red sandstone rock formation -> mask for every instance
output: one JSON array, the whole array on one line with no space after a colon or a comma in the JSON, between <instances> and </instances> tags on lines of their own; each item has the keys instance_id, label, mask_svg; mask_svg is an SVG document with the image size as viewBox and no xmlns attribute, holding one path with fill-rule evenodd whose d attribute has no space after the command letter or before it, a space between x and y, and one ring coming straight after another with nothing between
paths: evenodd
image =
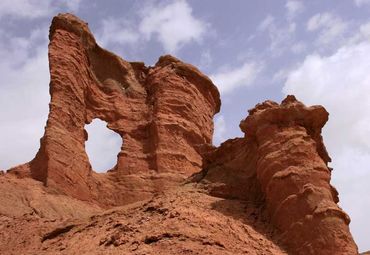
<instances>
[{"instance_id":1,"label":"red sandstone rock formation","mask_svg":"<svg viewBox=\"0 0 370 255\"><path fill-rule=\"evenodd\" d=\"M205 157L205 170L194 179L202 185L212 194L227 198L239 198L262 205L266 208L272 223L281 233L281 239L292 254L357 254L357 247L353 240L348 227L350 219L336 204L339 200L337 191L330 184L330 168L326 165L330 159L323 143L321 135L321 129L328 119L328 114L324 108L320 106L306 107L292 96L288 96L280 105L271 101L267 101L250 110L249 116L239 124L246 137L227 141Z\"/></svg>"},{"instance_id":2,"label":"red sandstone rock formation","mask_svg":"<svg viewBox=\"0 0 370 255\"><path fill-rule=\"evenodd\" d=\"M282 238L294 254L357 254L357 248L350 234L348 226L350 219L337 205L338 199L337 192L330 184L330 170L327 165L330 160L322 141L321 129L328 119L328 114L324 108L320 106L306 107L292 96L288 96L280 105L268 101L255 107L245 120L241 122L241 129L246 133L246 139L254 140L257 145L257 152L258 158L256 166L256 175L266 199L266 205L271 217L272 222L282 233Z\"/></svg>"},{"instance_id":3,"label":"red sandstone rock formation","mask_svg":"<svg viewBox=\"0 0 370 255\"><path fill-rule=\"evenodd\" d=\"M213 117L220 109L219 93L211 81L196 68L171 56L162 56L154 67L146 67L143 63L126 61L99 47L85 23L70 14L62 14L54 18L50 30L49 56L51 79L50 88L51 100L49 117L39 151L31 162L15 167L0 177L0 254L49 254L98 254L102 253L121 254L286 254L285 248L292 254L357 254L357 248L348 229L349 217L337 206L338 194L330 184L330 170L327 165L330 159L321 138L321 129L329 117L322 106L307 107L289 95L280 105L271 101L258 104L239 125L246 137L227 140L218 148L212 147ZM108 127L122 136L122 147L115 167L105 174L94 173L85 151L85 142L88 138L84 127L95 118L100 118L108 123ZM126 206L105 210L120 205Z\"/></svg>"},{"instance_id":4,"label":"red sandstone rock formation","mask_svg":"<svg viewBox=\"0 0 370 255\"><path fill-rule=\"evenodd\" d=\"M12 171L22 175L29 173L33 178L68 195L87 201L98 201L103 205L113 205L124 204L150 197L154 193L181 181L191 174L201 170L202 157L200 153L204 147L210 146L213 132L213 117L220 109L219 93L211 81L193 66L186 64L171 56L162 56L154 67L147 67L142 63L130 63L99 47L85 23L70 14L55 16L50 29L49 57L51 78L50 87L51 100L50 111L44 136L41 140L41 147L33 161ZM95 118L99 118L107 122L110 129L118 133L122 138L122 148L117 157L117 165L108 174L97 174L92 171L85 149L85 142L88 138L84 127Z\"/></svg>"}]
</instances>

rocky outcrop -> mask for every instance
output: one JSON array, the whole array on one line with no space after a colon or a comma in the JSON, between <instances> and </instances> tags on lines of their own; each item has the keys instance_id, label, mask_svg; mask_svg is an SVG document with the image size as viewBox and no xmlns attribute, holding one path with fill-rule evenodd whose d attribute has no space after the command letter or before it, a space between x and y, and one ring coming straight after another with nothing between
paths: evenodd
<instances>
[{"instance_id":1,"label":"rocky outcrop","mask_svg":"<svg viewBox=\"0 0 370 255\"><path fill-rule=\"evenodd\" d=\"M18 175L28 175L65 194L87 201L98 201L104 206L124 204L143 199L178 183L191 174L201 170L202 166L201 150L205 147L210 146L213 132L213 116L220 110L220 102L218 90L209 79L194 67L171 56L162 56L154 67L147 67L142 63L130 63L99 47L86 24L71 14L63 14L54 17L50 30L49 58L51 79L50 86L50 111L44 136L41 140L41 146L35 158L29 163L11 170ZM117 157L117 165L106 174L96 174L91 168L85 149L85 142L88 138L85 128L95 117L108 122L108 128L122 136L122 147Z\"/></svg>"},{"instance_id":2,"label":"rocky outcrop","mask_svg":"<svg viewBox=\"0 0 370 255\"><path fill-rule=\"evenodd\" d=\"M280 104L268 100L249 111L249 115L239 126L246 135L242 138L230 139L217 148L212 146L213 117L220 109L219 93L213 82L196 68L169 55L160 57L154 67L147 67L141 62L128 62L98 46L86 23L69 14L62 14L54 17L50 30L49 56L51 77L50 88L50 113L37 155L31 162L12 168L4 175L0 174L0 191L4 196L0 200L0 229L8 229L0 232L0 253L5 253L15 247L15 253L35 253L41 249L46 254L110 253L115 254L173 254L179 251L189 254L240 254L250 252L254 254L286 254L285 248L290 254L359 254L348 227L350 219L338 206L338 193L330 184L331 170L328 166L330 158L324 146L320 131L328 119L327 111L321 106L307 107L290 95ZM85 151L85 141L89 138L85 128L95 117L108 122L108 128L122 136L122 146L117 158L117 164L104 175L93 171Z\"/></svg>"},{"instance_id":3,"label":"rocky outcrop","mask_svg":"<svg viewBox=\"0 0 370 255\"><path fill-rule=\"evenodd\" d=\"M112 209L90 217L65 221L51 221L46 219L29 217L20 219L4 218L0 217L0 229L6 231L0 231L0 254L8 255L59 254L111 254L150 255L159 254L163 255L182 254L194 255L199 254L225 255L244 254L254 254L279 255L287 254L285 250L280 247L273 232L273 228L263 218L248 212L254 211L254 206L239 200L226 200L208 195L189 186L183 187L172 190L163 195L153 197L152 199Z\"/></svg>"},{"instance_id":4,"label":"rocky outcrop","mask_svg":"<svg viewBox=\"0 0 370 255\"><path fill-rule=\"evenodd\" d=\"M357 247L353 240L348 227L350 219L338 206L338 193L330 184L331 169L326 165L330 160L321 136L321 130L328 119L328 114L324 108L320 106L306 107L293 96L288 96L280 105L271 101L267 101L250 110L249 116L239 124L246 137L227 141L214 151L209 153L205 158L206 169L194 179L208 189L211 194L227 198L239 198L262 205L270 216L270 220L281 233L281 239L292 254L357 254Z\"/></svg>"},{"instance_id":5,"label":"rocky outcrop","mask_svg":"<svg viewBox=\"0 0 370 255\"><path fill-rule=\"evenodd\" d=\"M324 108L320 106L306 107L292 96L288 96L281 105L271 102L266 102L257 106L241 124L241 129L246 133L246 139L254 140L257 144L258 158L256 166L257 179L265 196L267 209L275 226L283 232L282 237L288 245L291 251L295 254L357 254L357 248L350 234L348 226L350 219L337 205L338 199L337 191L330 184L330 170L327 165L330 160L322 141L321 129L328 119L328 114Z\"/></svg>"}]
</instances>

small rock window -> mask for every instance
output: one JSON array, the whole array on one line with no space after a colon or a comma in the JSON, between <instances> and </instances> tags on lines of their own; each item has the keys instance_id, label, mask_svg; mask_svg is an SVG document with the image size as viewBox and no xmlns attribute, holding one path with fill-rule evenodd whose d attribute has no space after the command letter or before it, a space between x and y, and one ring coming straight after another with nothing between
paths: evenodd
<instances>
[{"instance_id":1,"label":"small rock window","mask_svg":"<svg viewBox=\"0 0 370 255\"><path fill-rule=\"evenodd\" d=\"M105 172L109 170L114 167L117 162L117 156L120 151L122 143L122 139L120 135L111 130L107 128L107 122L103 121L99 119L94 119L91 123L85 126L85 128L88 134L88 139L85 144L85 148L91 165L93 170L100 173Z\"/></svg>"}]
</instances>

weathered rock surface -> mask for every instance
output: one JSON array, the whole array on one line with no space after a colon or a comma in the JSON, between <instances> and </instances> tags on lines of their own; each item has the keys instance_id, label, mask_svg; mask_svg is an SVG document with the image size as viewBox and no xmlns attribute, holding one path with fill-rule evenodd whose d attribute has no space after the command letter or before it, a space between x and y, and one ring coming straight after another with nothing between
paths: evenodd
<instances>
[{"instance_id":1,"label":"weathered rock surface","mask_svg":"<svg viewBox=\"0 0 370 255\"><path fill-rule=\"evenodd\" d=\"M330 184L330 170L327 165L330 160L322 141L321 129L328 119L328 114L324 108L320 106L306 107L292 96L288 96L281 105L271 102L262 103L248 113L251 113L240 125L246 135L246 139L254 140L257 145L257 152L258 158L256 166L256 174L266 201L266 205L271 217L272 223L282 232L282 236L290 251L296 254L314 254L320 252L320 254L356 254L357 248L350 234L348 226L350 219L336 204L339 200L337 192Z\"/></svg>"},{"instance_id":2,"label":"weathered rock surface","mask_svg":"<svg viewBox=\"0 0 370 255\"><path fill-rule=\"evenodd\" d=\"M162 56L154 67L147 67L142 63L130 63L99 47L85 23L70 14L55 16L50 29L49 57L51 78L50 89L51 98L50 111L44 136L41 140L41 147L34 160L27 164L11 171L20 175L28 175L65 194L87 201L98 201L104 206L124 204L150 197L153 193L161 191L178 183L191 174L201 170L202 164L201 150L205 147L210 146L213 132L213 116L221 108L218 90L209 79L193 66L184 63L171 56ZM85 142L88 138L84 127L95 118L99 118L107 122L110 129L118 133L122 138L122 149L117 158L117 165L105 175L97 175L92 171L85 149Z\"/></svg>"},{"instance_id":3,"label":"weathered rock surface","mask_svg":"<svg viewBox=\"0 0 370 255\"><path fill-rule=\"evenodd\" d=\"M0 220L0 228L6 231L0 231L0 250L0 254L131 254L135 255L144 254L152 255L157 254L269 254L287 254L278 244L274 230L262 216L254 205L241 200L226 200L210 196L196 189L191 184L187 186L172 190L164 195L153 197L152 199L116 208L86 218L61 222L48 222L44 223L43 219L13 220ZM18 235L18 230L26 234ZM7 232L7 239L3 238Z\"/></svg>"},{"instance_id":4,"label":"weathered rock surface","mask_svg":"<svg viewBox=\"0 0 370 255\"><path fill-rule=\"evenodd\" d=\"M44 186L41 182L28 178L19 179L11 175L0 176L0 254L42 254L40 247L41 237L46 233L52 231L60 225L69 224L74 221L84 219L103 211L100 207L95 204L84 202L71 197L59 194L56 191Z\"/></svg>"},{"instance_id":5,"label":"weathered rock surface","mask_svg":"<svg viewBox=\"0 0 370 255\"><path fill-rule=\"evenodd\" d=\"M292 96L288 96L280 105L271 101L267 101L250 110L249 116L239 124L246 137L227 141L214 151L205 156L205 169L194 178L200 185L205 187L210 193L221 197L242 199L259 204L264 204L269 214L271 223L281 232L280 238L287 248L293 254L357 254L357 247L353 240L348 227L350 219L337 205L338 199L337 191L330 184L330 170L327 165L330 159L323 143L321 135L321 129L328 119L328 114L324 108L320 106L306 107Z\"/></svg>"},{"instance_id":6,"label":"weathered rock surface","mask_svg":"<svg viewBox=\"0 0 370 255\"><path fill-rule=\"evenodd\" d=\"M31 162L12 168L4 175L0 174L0 254L288 254L359 254L348 227L350 219L338 206L338 193L330 184L331 169L327 165L330 160L321 136L321 129L328 119L328 114L322 106L306 107L290 95L280 104L268 100L250 110L249 116L239 124L246 137L230 139L217 148L212 146L213 117L220 109L219 93L211 80L194 67L171 56L161 56L154 67L146 67L143 63L126 61L99 47L85 23L71 14L61 14L54 18L50 30L49 58L51 78L50 89L51 99L49 116L38 154ZM104 174L94 173L85 151L85 141L89 138L84 127L95 118L100 118L108 123L108 127L122 136L122 148L117 157L117 165Z\"/></svg>"}]
</instances>

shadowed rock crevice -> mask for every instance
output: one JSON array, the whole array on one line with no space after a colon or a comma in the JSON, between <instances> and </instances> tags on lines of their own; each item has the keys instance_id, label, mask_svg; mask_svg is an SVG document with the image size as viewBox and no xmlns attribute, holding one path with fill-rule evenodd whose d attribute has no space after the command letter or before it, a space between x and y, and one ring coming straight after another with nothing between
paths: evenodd
<instances>
[{"instance_id":1,"label":"shadowed rock crevice","mask_svg":"<svg viewBox=\"0 0 370 255\"><path fill-rule=\"evenodd\" d=\"M41 242L43 242L47 240L53 239L59 236L68 232L76 226L72 224L73 225L69 225L54 229L54 230L46 234L42 237Z\"/></svg>"}]
</instances>

